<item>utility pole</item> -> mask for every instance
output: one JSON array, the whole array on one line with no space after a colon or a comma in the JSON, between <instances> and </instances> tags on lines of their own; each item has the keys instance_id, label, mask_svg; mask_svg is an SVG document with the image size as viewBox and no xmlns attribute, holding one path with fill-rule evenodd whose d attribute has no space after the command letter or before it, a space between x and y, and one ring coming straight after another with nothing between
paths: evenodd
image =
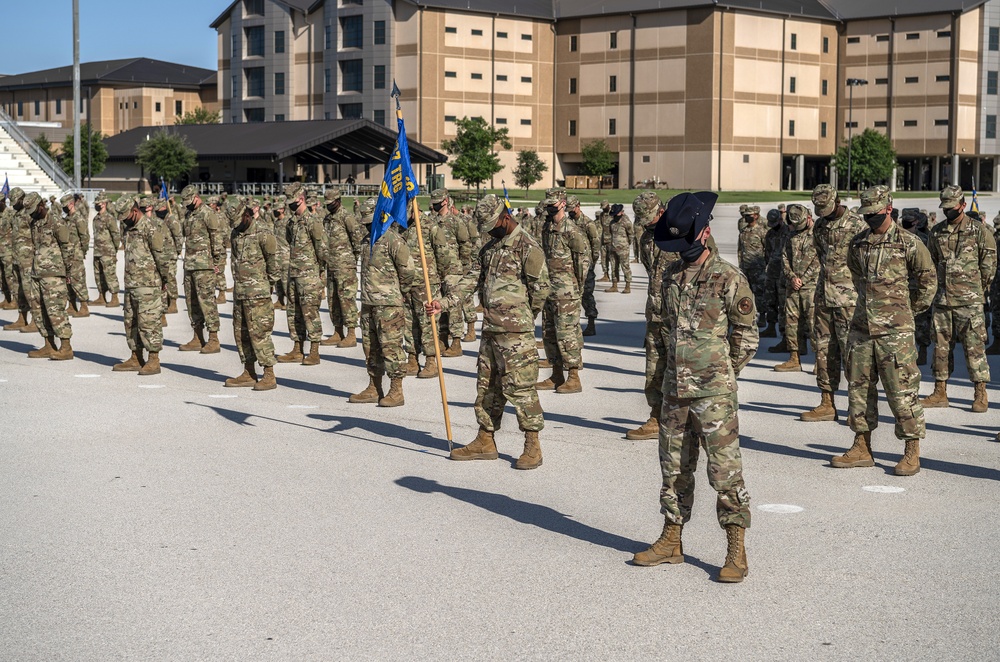
<instances>
[{"instance_id":1,"label":"utility pole","mask_svg":"<svg viewBox=\"0 0 1000 662\"><path fill-rule=\"evenodd\" d=\"M80 118L81 92L80 67L79 7L79 0L73 0L72 4L73 18L73 89L74 123L73 127L74 133L74 167L73 180L75 187L81 188L81 133Z\"/></svg>"}]
</instances>

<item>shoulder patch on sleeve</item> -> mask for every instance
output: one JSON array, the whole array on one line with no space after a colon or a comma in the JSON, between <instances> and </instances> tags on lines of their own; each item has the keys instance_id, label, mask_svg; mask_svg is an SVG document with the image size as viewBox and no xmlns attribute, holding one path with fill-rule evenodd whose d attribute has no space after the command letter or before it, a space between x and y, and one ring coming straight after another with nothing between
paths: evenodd
<instances>
[{"instance_id":1,"label":"shoulder patch on sleeve","mask_svg":"<svg viewBox=\"0 0 1000 662\"><path fill-rule=\"evenodd\" d=\"M524 264L524 269L527 276L534 278L540 277L545 261L544 253L536 246L531 246L526 257Z\"/></svg>"},{"instance_id":2,"label":"shoulder patch on sleeve","mask_svg":"<svg viewBox=\"0 0 1000 662\"><path fill-rule=\"evenodd\" d=\"M753 302L749 297L744 297L738 301L737 305L737 309L741 315L748 315L752 312L754 307Z\"/></svg>"}]
</instances>

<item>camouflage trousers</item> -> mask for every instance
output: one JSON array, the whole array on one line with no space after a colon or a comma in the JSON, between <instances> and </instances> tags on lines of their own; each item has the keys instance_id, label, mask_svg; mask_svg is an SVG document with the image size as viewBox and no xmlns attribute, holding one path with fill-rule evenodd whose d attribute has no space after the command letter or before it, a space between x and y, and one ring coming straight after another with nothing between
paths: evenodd
<instances>
[{"instance_id":1,"label":"camouflage trousers","mask_svg":"<svg viewBox=\"0 0 1000 662\"><path fill-rule=\"evenodd\" d=\"M32 310L33 319L42 337L47 338L57 337L61 339L69 339L72 335L72 329L66 311L69 296L66 279L62 277L41 277L33 279L33 287L37 297L35 306Z\"/></svg>"},{"instance_id":2,"label":"camouflage trousers","mask_svg":"<svg viewBox=\"0 0 1000 662\"><path fill-rule=\"evenodd\" d=\"M847 342L850 324L856 307L828 307L818 303L814 310L814 318L812 340L816 357L815 367L818 387L823 392L836 392L840 386L841 371L846 368Z\"/></svg>"},{"instance_id":3,"label":"camouflage trousers","mask_svg":"<svg viewBox=\"0 0 1000 662\"><path fill-rule=\"evenodd\" d=\"M227 290L226 270L227 254L225 251L218 257L214 259L214 265L218 271L215 276L216 280L215 288L221 292Z\"/></svg>"},{"instance_id":4,"label":"camouflage trousers","mask_svg":"<svg viewBox=\"0 0 1000 662\"><path fill-rule=\"evenodd\" d=\"M647 322L644 345L645 349L645 379L644 392L647 403L651 409L658 412L662 408L663 398L662 385L666 364L666 346L662 333L662 324L658 322Z\"/></svg>"},{"instance_id":5,"label":"camouflage trousers","mask_svg":"<svg viewBox=\"0 0 1000 662\"><path fill-rule=\"evenodd\" d=\"M705 448L709 483L717 493L717 517L721 526L734 524L747 529L750 525L749 496L744 485L739 437L738 402L736 392L709 397L689 399L665 395L660 416L659 453L663 482L660 494L661 511L669 521L678 524L687 523L690 519L694 496L695 474L701 445Z\"/></svg>"},{"instance_id":6,"label":"camouflage trousers","mask_svg":"<svg viewBox=\"0 0 1000 662\"><path fill-rule=\"evenodd\" d=\"M610 257L612 268L612 278L613 282L617 283L619 279L619 271L621 271L625 281L626 285L630 285L632 278L631 268L629 258L629 248L627 247L617 250L611 250Z\"/></svg>"},{"instance_id":7,"label":"camouflage trousers","mask_svg":"<svg viewBox=\"0 0 1000 662\"><path fill-rule=\"evenodd\" d=\"M995 277L991 284L989 295L989 307L991 319L991 325L994 341L1000 337L1000 278ZM998 269L998 275L1000 275L1000 269Z\"/></svg>"},{"instance_id":8,"label":"camouflage trousers","mask_svg":"<svg viewBox=\"0 0 1000 662\"><path fill-rule=\"evenodd\" d=\"M747 270L744 272L753 293L755 302L759 304L758 312L766 313L767 283L767 279L766 268L760 267L748 266Z\"/></svg>"},{"instance_id":9,"label":"camouflage trousers","mask_svg":"<svg viewBox=\"0 0 1000 662\"><path fill-rule=\"evenodd\" d=\"M164 308L161 288L145 287L138 288L126 288L124 295L124 325L126 338L129 349L134 352L138 352L144 349L149 352L158 352L162 351L163 337L161 318Z\"/></svg>"},{"instance_id":10,"label":"camouflage trousers","mask_svg":"<svg viewBox=\"0 0 1000 662\"><path fill-rule=\"evenodd\" d=\"M766 269L765 284L765 294L764 298L767 323L772 324L777 324L784 335L785 323L785 304L786 294L784 284L785 280L781 272L781 264L771 261Z\"/></svg>"},{"instance_id":11,"label":"camouflage trousers","mask_svg":"<svg viewBox=\"0 0 1000 662\"><path fill-rule=\"evenodd\" d=\"M406 374L407 353L404 347L404 335L407 322L403 306L375 306L363 304L361 308L360 323L367 370L370 376L379 378L385 373L391 378L403 378Z\"/></svg>"},{"instance_id":12,"label":"camouflage trousers","mask_svg":"<svg viewBox=\"0 0 1000 662\"><path fill-rule=\"evenodd\" d=\"M579 299L567 300L556 300L549 298L542 309L542 331L545 354L554 367L561 367L567 369L579 369L583 367L582 357L583 339L580 323L580 303Z\"/></svg>"},{"instance_id":13,"label":"camouflage trousers","mask_svg":"<svg viewBox=\"0 0 1000 662\"><path fill-rule=\"evenodd\" d=\"M17 278L14 272L14 261L12 255L6 254L0 257L0 291L8 301L16 302L18 298L19 287L17 282Z\"/></svg>"},{"instance_id":14,"label":"camouflage trousers","mask_svg":"<svg viewBox=\"0 0 1000 662\"><path fill-rule=\"evenodd\" d=\"M815 294L815 288L803 286L800 290L795 291L788 287L785 302L785 339L790 352L799 352L799 338L809 337L813 320L813 313Z\"/></svg>"},{"instance_id":15,"label":"camouflage trousers","mask_svg":"<svg viewBox=\"0 0 1000 662\"><path fill-rule=\"evenodd\" d=\"M437 355L432 336L432 321L424 308L426 296L424 289L420 287L412 290L404 296L406 303L404 310L407 324L404 330L404 343L408 353L416 355L422 353L428 357ZM432 283L432 294L435 299L440 298L439 287Z\"/></svg>"},{"instance_id":16,"label":"camouflage trousers","mask_svg":"<svg viewBox=\"0 0 1000 662\"><path fill-rule=\"evenodd\" d=\"M26 266L15 261L14 268L14 274L18 289L18 309L21 314L27 316L30 311L33 316L38 317L39 304L38 300L39 294L37 286L31 275L32 266L29 262Z\"/></svg>"},{"instance_id":17,"label":"camouflage trousers","mask_svg":"<svg viewBox=\"0 0 1000 662\"><path fill-rule=\"evenodd\" d=\"M587 272L581 301L585 315L589 318L597 318L599 315L594 294L596 286L595 266L592 264Z\"/></svg>"},{"instance_id":18,"label":"camouflage trousers","mask_svg":"<svg viewBox=\"0 0 1000 662\"><path fill-rule=\"evenodd\" d=\"M274 290L279 302L281 302L287 305L288 293L288 275L290 254L287 247L282 248L279 244L277 255L279 264L279 278L274 286Z\"/></svg>"},{"instance_id":19,"label":"camouflage trousers","mask_svg":"<svg viewBox=\"0 0 1000 662\"><path fill-rule=\"evenodd\" d=\"M242 364L254 362L264 367L274 366L276 361L272 335L274 323L274 309L272 301L269 296L264 298L235 300L233 308L233 326L235 342Z\"/></svg>"},{"instance_id":20,"label":"camouflage trousers","mask_svg":"<svg viewBox=\"0 0 1000 662\"><path fill-rule=\"evenodd\" d=\"M165 283L167 297L171 300L177 300L179 296L177 277L177 256L176 252L170 251L166 255L169 273Z\"/></svg>"},{"instance_id":21,"label":"camouflage trousers","mask_svg":"<svg viewBox=\"0 0 1000 662\"><path fill-rule=\"evenodd\" d=\"M932 368L935 381L947 381L953 369L949 364L949 355L957 344L961 343L964 351L970 379L973 383L990 381L990 371L985 352L986 326L982 305L974 305L959 307L949 307L935 306L933 316L935 335L935 344Z\"/></svg>"},{"instance_id":22,"label":"camouflage trousers","mask_svg":"<svg viewBox=\"0 0 1000 662\"><path fill-rule=\"evenodd\" d=\"M320 315L320 304L322 293L323 283L318 277L312 276L289 277L288 286L288 295L286 312L288 328L291 340L295 342L302 342L307 340L311 342L321 342L323 334L322 321Z\"/></svg>"},{"instance_id":23,"label":"camouflage trousers","mask_svg":"<svg viewBox=\"0 0 1000 662\"><path fill-rule=\"evenodd\" d=\"M350 332L357 327L359 322L359 313L356 299L357 297L358 285L357 270L346 268L330 269L327 274L327 300L331 321L335 327L345 326Z\"/></svg>"},{"instance_id":24,"label":"camouflage trousers","mask_svg":"<svg viewBox=\"0 0 1000 662\"><path fill-rule=\"evenodd\" d=\"M189 318L193 329L207 328L208 332L218 332L220 325L216 294L217 278L212 270L184 271L184 290Z\"/></svg>"},{"instance_id":25,"label":"camouflage trousers","mask_svg":"<svg viewBox=\"0 0 1000 662\"><path fill-rule=\"evenodd\" d=\"M601 247L601 254L600 258L604 276L611 278L611 263L612 265L611 256L612 248L610 243L604 243ZM615 270L615 277L619 273Z\"/></svg>"},{"instance_id":26,"label":"camouflage trousers","mask_svg":"<svg viewBox=\"0 0 1000 662\"><path fill-rule=\"evenodd\" d=\"M67 274L69 282L68 294L80 302L89 302L90 299L86 281L86 275L84 261L84 256L77 247L77 249L68 251L70 257L66 265Z\"/></svg>"},{"instance_id":27,"label":"camouflage trousers","mask_svg":"<svg viewBox=\"0 0 1000 662\"><path fill-rule=\"evenodd\" d=\"M93 262L95 280L99 295L103 295L106 291L116 295L120 288L117 273L117 255L113 256L100 256L94 255ZM176 291L176 281L175 283L175 293Z\"/></svg>"},{"instance_id":28,"label":"camouflage trousers","mask_svg":"<svg viewBox=\"0 0 1000 662\"><path fill-rule=\"evenodd\" d=\"M538 357L533 333L498 333L483 331L480 343L477 370L477 395L474 407L477 422L481 428L490 431L499 431L505 406L508 401L513 406L520 431L541 431L544 427L543 413L535 386L538 379Z\"/></svg>"},{"instance_id":29,"label":"camouflage trousers","mask_svg":"<svg viewBox=\"0 0 1000 662\"><path fill-rule=\"evenodd\" d=\"M925 438L924 412L918 396L920 372L916 364L916 351L913 334L909 332L897 333L873 338L862 332L851 330L848 337L847 358L847 370L849 405L848 425L856 433L872 431L878 427L878 381L882 381L887 400L896 421L895 436L901 440Z\"/></svg>"},{"instance_id":30,"label":"camouflage trousers","mask_svg":"<svg viewBox=\"0 0 1000 662\"><path fill-rule=\"evenodd\" d=\"M914 316L915 328L915 339L918 346L928 347L933 341L933 306L922 313Z\"/></svg>"}]
</instances>

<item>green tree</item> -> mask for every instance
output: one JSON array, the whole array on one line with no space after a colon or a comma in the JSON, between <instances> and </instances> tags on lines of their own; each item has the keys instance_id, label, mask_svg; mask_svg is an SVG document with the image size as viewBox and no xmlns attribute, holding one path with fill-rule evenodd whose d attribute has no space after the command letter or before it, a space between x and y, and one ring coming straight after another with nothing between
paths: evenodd
<instances>
[{"instance_id":1,"label":"green tree","mask_svg":"<svg viewBox=\"0 0 1000 662\"><path fill-rule=\"evenodd\" d=\"M517 156L517 166L513 173L515 179L515 183L519 188L524 188L526 195L529 188L542 179L543 173L547 171L547 165L541 160L536 151L532 150L521 150Z\"/></svg>"},{"instance_id":2,"label":"green tree","mask_svg":"<svg viewBox=\"0 0 1000 662\"><path fill-rule=\"evenodd\" d=\"M104 170L108 157L108 152L103 142L104 136L98 131L93 131L89 124L81 124L81 178L100 174ZM72 177L74 173L74 138L71 132L64 140L59 158L59 164L66 173Z\"/></svg>"},{"instance_id":3,"label":"green tree","mask_svg":"<svg viewBox=\"0 0 1000 662\"><path fill-rule=\"evenodd\" d=\"M611 172L616 162L615 155L608 147L604 140L595 140L584 145L582 152L583 162L582 167L585 174L589 176L603 177ZM602 186L599 182L599 190Z\"/></svg>"},{"instance_id":4,"label":"green tree","mask_svg":"<svg viewBox=\"0 0 1000 662\"><path fill-rule=\"evenodd\" d=\"M456 157L449 163L453 175L469 187L475 185L478 193L481 185L504 168L494 147L499 144L504 150L509 150L513 147L508 137L509 133L507 128L497 129L489 125L480 117L456 119L457 133L455 140L447 140L442 143L442 148L450 155Z\"/></svg>"},{"instance_id":5,"label":"green tree","mask_svg":"<svg viewBox=\"0 0 1000 662\"><path fill-rule=\"evenodd\" d=\"M184 137L161 129L136 147L136 162L145 169L152 181L156 181L160 178L170 182L191 171L197 164L197 152L191 148Z\"/></svg>"},{"instance_id":6,"label":"green tree","mask_svg":"<svg viewBox=\"0 0 1000 662\"><path fill-rule=\"evenodd\" d=\"M49 155L49 156L54 157L53 148L52 144L43 132L34 140L35 144Z\"/></svg>"},{"instance_id":7,"label":"green tree","mask_svg":"<svg viewBox=\"0 0 1000 662\"><path fill-rule=\"evenodd\" d=\"M888 182L896 165L896 153L888 137L879 132L869 128L851 139L850 157L851 181L848 182L849 155L847 143L840 147L836 154L836 165L839 181L845 182L847 190L856 190L859 185L876 185Z\"/></svg>"},{"instance_id":8,"label":"green tree","mask_svg":"<svg viewBox=\"0 0 1000 662\"><path fill-rule=\"evenodd\" d=\"M205 108L200 106L192 110L187 112L180 116L175 116L174 125L203 124L216 124L221 122L221 115L220 111L210 112Z\"/></svg>"}]
</instances>

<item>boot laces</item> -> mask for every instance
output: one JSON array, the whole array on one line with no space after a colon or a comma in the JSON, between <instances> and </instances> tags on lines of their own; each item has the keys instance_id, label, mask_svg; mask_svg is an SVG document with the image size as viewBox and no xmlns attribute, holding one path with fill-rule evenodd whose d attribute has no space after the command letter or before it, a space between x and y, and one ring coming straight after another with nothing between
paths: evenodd
<instances>
[{"instance_id":1,"label":"boot laces","mask_svg":"<svg viewBox=\"0 0 1000 662\"><path fill-rule=\"evenodd\" d=\"M738 546L738 537L739 533L735 527L727 528L727 554L725 562L726 565L736 565L739 559Z\"/></svg>"}]
</instances>

